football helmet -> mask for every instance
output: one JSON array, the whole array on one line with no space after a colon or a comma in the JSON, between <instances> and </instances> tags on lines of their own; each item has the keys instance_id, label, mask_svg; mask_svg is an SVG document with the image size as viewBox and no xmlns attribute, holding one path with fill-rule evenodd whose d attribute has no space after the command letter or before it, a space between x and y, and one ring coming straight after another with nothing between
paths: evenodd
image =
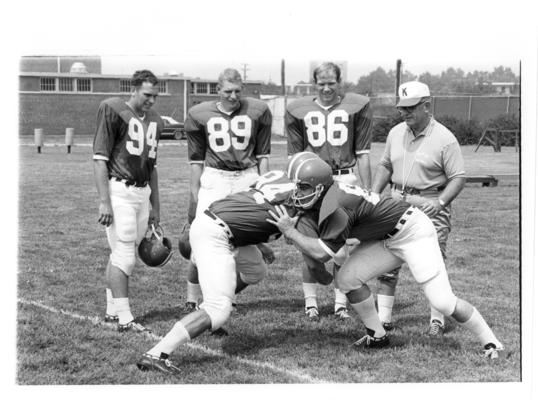
<instances>
[{"instance_id":1,"label":"football helmet","mask_svg":"<svg viewBox=\"0 0 538 400\"><path fill-rule=\"evenodd\" d=\"M172 247L171 242L168 238L164 237L164 230L158 225L151 224L146 232L145 236L140 243L138 247L138 253L141 260L149 267L161 267L169 261L172 255Z\"/></svg>"},{"instance_id":2,"label":"football helmet","mask_svg":"<svg viewBox=\"0 0 538 400\"><path fill-rule=\"evenodd\" d=\"M295 183L296 187L291 197L293 202L296 207L306 209L311 207L315 204L322 194L324 190L328 188L333 183L332 168L317 155L310 152L302 152L294 155L290 160L288 164L287 171L289 179ZM311 189L310 193L304 194L307 188Z\"/></svg>"},{"instance_id":3,"label":"football helmet","mask_svg":"<svg viewBox=\"0 0 538 400\"><path fill-rule=\"evenodd\" d=\"M180 234L178 245L179 251L182 256L189 261L191 253L191 248L189 239L190 225L187 221L183 226L183 227Z\"/></svg>"}]
</instances>

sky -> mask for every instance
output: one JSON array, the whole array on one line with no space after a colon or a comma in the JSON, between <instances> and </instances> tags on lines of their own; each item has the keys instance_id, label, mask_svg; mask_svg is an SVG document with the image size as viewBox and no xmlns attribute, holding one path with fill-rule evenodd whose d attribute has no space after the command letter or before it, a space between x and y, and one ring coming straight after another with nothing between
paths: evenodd
<instances>
[{"instance_id":1,"label":"sky","mask_svg":"<svg viewBox=\"0 0 538 400\"><path fill-rule=\"evenodd\" d=\"M286 59L288 84L308 79L309 60L346 60L349 64L348 80L354 81L379 66L394 70L397 59L402 59L404 68L415 74L425 72L438 73L451 66L467 71L490 70L499 65L510 67L515 73L522 59L523 84L522 182L523 210L525 217L522 228L524 266L533 264L535 247L534 230L538 223L534 209L536 195L536 112L538 33L535 8L531 0L491 1L456 0L439 2L422 0L393 1L323 0L196 0L192 1L166 0L94 0L90 2L18 0L3 7L1 28L3 61L0 66L4 78L2 109L7 116L4 121L2 169L8 177L4 191L16 196L5 196L2 203L8 228L4 232L10 237L2 244L11 251L3 266L9 267L17 264L16 233L18 202L17 174L11 173L18 164L17 145L18 62L22 55L99 55L103 57L103 73L130 74L137 68L151 68L158 74L175 70L191 77L214 79L223 68L249 65L248 79L280 81L280 59ZM475 393L492 398L528 398L530 370L525 351L525 385L498 385L495 390L498 395L481 387ZM2 281L2 294L16 300L16 268L8 268L12 274ZM464 387L454 386L448 391L434 391L435 398L468 398ZM3 383L13 386L15 368L4 362L7 372L0 374ZM15 351L15 334L8 329L11 339L3 340L5 352ZM14 322L16 304L11 304L3 318ZM397 386L398 397L413 396L408 387ZM360 394L367 397L377 386L361 385ZM538 325L538 305L524 310L534 315L534 323ZM534 344L533 358L538 360L538 345ZM72 398L72 392L67 392L55 398ZM84 390L89 399L94 393L90 390ZM533 279L532 268L526 278ZM526 305L537 299L527 298Z\"/></svg>"}]
</instances>

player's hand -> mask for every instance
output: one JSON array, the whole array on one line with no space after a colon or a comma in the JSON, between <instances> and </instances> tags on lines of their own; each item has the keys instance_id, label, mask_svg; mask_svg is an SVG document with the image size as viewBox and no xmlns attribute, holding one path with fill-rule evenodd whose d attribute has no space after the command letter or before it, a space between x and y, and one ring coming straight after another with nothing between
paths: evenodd
<instances>
[{"instance_id":1,"label":"player's hand","mask_svg":"<svg viewBox=\"0 0 538 400\"><path fill-rule=\"evenodd\" d=\"M265 220L278 227L278 228L286 238L292 230L293 231L298 220L298 216L293 217L293 218L289 216L285 207L281 205L277 205L275 208L276 213L269 209L269 213L273 220L269 219Z\"/></svg>"},{"instance_id":2,"label":"player's hand","mask_svg":"<svg viewBox=\"0 0 538 400\"><path fill-rule=\"evenodd\" d=\"M148 222L148 226L154 225L155 227L159 226L160 220L160 214L158 211L153 208L151 208L149 214Z\"/></svg>"},{"instance_id":3,"label":"player's hand","mask_svg":"<svg viewBox=\"0 0 538 400\"><path fill-rule=\"evenodd\" d=\"M275 261L275 256L273 250L268 246L265 244L261 243L257 245L258 249L261 251L262 255L263 258L266 263L267 264L271 264Z\"/></svg>"},{"instance_id":4,"label":"player's hand","mask_svg":"<svg viewBox=\"0 0 538 400\"><path fill-rule=\"evenodd\" d=\"M99 206L99 214L98 223L99 223L107 227L111 225L113 222L113 213L111 204L109 200L107 201L101 202Z\"/></svg>"},{"instance_id":5,"label":"player's hand","mask_svg":"<svg viewBox=\"0 0 538 400\"><path fill-rule=\"evenodd\" d=\"M439 203L437 199L432 199L427 201L421 205L420 209L430 218L436 216L440 211L444 209L444 207Z\"/></svg>"}]
</instances>

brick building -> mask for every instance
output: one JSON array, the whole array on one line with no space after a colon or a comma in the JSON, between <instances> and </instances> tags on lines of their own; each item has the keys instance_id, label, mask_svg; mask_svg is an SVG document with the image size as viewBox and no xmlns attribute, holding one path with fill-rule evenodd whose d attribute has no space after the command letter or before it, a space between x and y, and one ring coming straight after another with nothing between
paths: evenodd
<instances>
[{"instance_id":1,"label":"brick building","mask_svg":"<svg viewBox=\"0 0 538 400\"><path fill-rule=\"evenodd\" d=\"M97 110L101 101L110 97L119 97L128 100L130 96L130 76L110 75L101 74L101 57L79 57L33 56L22 58L20 63L19 84L19 135L32 135L35 128L42 128L45 135L65 134L65 128L74 128L77 135L94 135ZM200 102L217 98L216 80L192 79L181 75L160 75L159 97L153 108L160 114L170 116L179 121L184 121L189 107ZM244 96L260 98L261 82L249 81L245 83Z\"/></svg>"}]
</instances>

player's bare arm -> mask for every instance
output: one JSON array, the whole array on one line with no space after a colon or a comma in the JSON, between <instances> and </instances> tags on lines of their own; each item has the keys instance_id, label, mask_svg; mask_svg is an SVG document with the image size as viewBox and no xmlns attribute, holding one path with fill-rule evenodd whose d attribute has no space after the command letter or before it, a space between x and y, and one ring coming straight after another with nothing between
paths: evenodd
<instances>
[{"instance_id":1,"label":"player's bare arm","mask_svg":"<svg viewBox=\"0 0 538 400\"><path fill-rule=\"evenodd\" d=\"M451 179L447 184L445 188L442 192L437 199L432 199L427 201L421 206L421 210L429 217L432 217L436 215L449 204L452 200L456 198L461 191L465 185L466 178L463 176L459 176Z\"/></svg>"},{"instance_id":2,"label":"player's bare arm","mask_svg":"<svg viewBox=\"0 0 538 400\"><path fill-rule=\"evenodd\" d=\"M109 182L107 163L105 160L94 160L94 175L100 201L99 206L99 215L98 222L107 227L111 225L113 221L113 212L109 193L108 180Z\"/></svg>"},{"instance_id":3,"label":"player's bare arm","mask_svg":"<svg viewBox=\"0 0 538 400\"><path fill-rule=\"evenodd\" d=\"M278 227L278 228L287 239L291 240L296 247L303 253L316 260L323 262L327 261L332 258L320 245L317 238L308 237L300 233L295 227L299 217L290 217L285 207L281 205L275 207L276 213L270 210L269 213L274 220L267 219L267 221Z\"/></svg>"},{"instance_id":4,"label":"player's bare arm","mask_svg":"<svg viewBox=\"0 0 538 400\"><path fill-rule=\"evenodd\" d=\"M158 185L158 177L157 168L154 168L150 178L149 185L151 189L150 200L151 207L148 220L148 225L154 224L155 226L159 225L160 221L160 201Z\"/></svg>"},{"instance_id":5,"label":"player's bare arm","mask_svg":"<svg viewBox=\"0 0 538 400\"><path fill-rule=\"evenodd\" d=\"M259 175L262 175L268 172L269 172L269 158L267 157L259 157L258 160L258 171Z\"/></svg>"},{"instance_id":6,"label":"player's bare arm","mask_svg":"<svg viewBox=\"0 0 538 400\"><path fill-rule=\"evenodd\" d=\"M371 189L372 192L380 194L384 189L390 180L392 175L392 171L388 169L382 164L377 165Z\"/></svg>"},{"instance_id":7,"label":"player's bare arm","mask_svg":"<svg viewBox=\"0 0 538 400\"><path fill-rule=\"evenodd\" d=\"M195 216L199 190L200 190L200 179L204 168L202 163L190 163L190 191L188 213L188 222L191 223Z\"/></svg>"},{"instance_id":8,"label":"player's bare arm","mask_svg":"<svg viewBox=\"0 0 538 400\"><path fill-rule=\"evenodd\" d=\"M370 161L370 157L369 153L361 153L356 156L357 162L358 175L359 175L363 188L370 190L372 181L371 174Z\"/></svg>"}]
</instances>

